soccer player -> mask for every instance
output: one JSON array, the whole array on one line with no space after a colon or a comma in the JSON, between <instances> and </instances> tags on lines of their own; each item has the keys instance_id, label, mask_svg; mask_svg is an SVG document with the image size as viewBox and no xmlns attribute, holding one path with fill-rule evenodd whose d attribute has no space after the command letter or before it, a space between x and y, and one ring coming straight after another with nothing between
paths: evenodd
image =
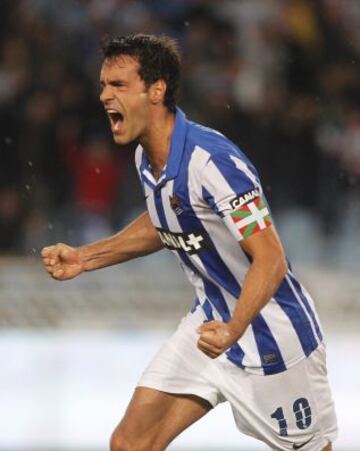
<instances>
[{"instance_id":1,"label":"soccer player","mask_svg":"<svg viewBox=\"0 0 360 451\"><path fill-rule=\"evenodd\" d=\"M122 262L168 248L175 254L196 292L195 304L170 339L165 342L141 377L124 417L114 431L110 445L111 451L130 450L158 451L165 449L176 436L218 404L225 401L230 402L238 429L277 450L329 451L337 433L336 416L326 373L325 350L321 328L311 297L293 274L275 229L256 169L238 147L218 132L189 121L176 104L176 93L179 81L180 59L175 42L169 38L143 35L115 37L104 46L104 58L100 76L101 92L100 99L108 116L115 142L120 145L138 142L135 158L148 210L118 234L78 248L61 243L42 249L42 255L47 271L55 280L68 280L82 273Z\"/></svg>"}]
</instances>

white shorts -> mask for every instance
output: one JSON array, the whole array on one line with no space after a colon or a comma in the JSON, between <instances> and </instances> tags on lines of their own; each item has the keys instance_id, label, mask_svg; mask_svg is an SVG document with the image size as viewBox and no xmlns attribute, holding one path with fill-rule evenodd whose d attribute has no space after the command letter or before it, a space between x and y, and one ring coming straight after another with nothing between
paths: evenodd
<instances>
[{"instance_id":1,"label":"white shorts","mask_svg":"<svg viewBox=\"0 0 360 451\"><path fill-rule=\"evenodd\" d=\"M337 424L334 406L329 385L327 380L325 346L321 345L308 357L293 367L281 373L266 376L251 374L236 366L223 355L212 360L199 350L196 345L198 338L196 328L205 320L199 307L196 312L187 315L180 324L177 330L162 346L142 375L138 385L170 393L196 395L206 400L214 407L221 402L227 401L231 404L235 421L240 431L265 443L275 450L321 451L329 442L335 441L337 434Z\"/></svg>"}]
</instances>

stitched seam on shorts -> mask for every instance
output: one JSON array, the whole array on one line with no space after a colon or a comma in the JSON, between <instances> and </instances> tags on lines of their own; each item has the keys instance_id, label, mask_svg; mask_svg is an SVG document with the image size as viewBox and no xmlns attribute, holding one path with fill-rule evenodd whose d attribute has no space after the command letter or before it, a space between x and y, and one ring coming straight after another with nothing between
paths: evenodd
<instances>
[{"instance_id":1,"label":"stitched seam on shorts","mask_svg":"<svg viewBox=\"0 0 360 451\"><path fill-rule=\"evenodd\" d=\"M316 406L317 418L318 422L320 425L320 430L321 436L319 437L323 440L326 440L325 435L324 428L322 423L320 420L319 416L320 412L316 396L314 396L314 392L313 389L312 384L309 384L309 390ZM310 355L308 358L310 359L311 357L314 358L314 352L316 351L320 352L320 350L318 346ZM308 377L308 382L309 380L309 374L308 376L309 369L307 363L309 362L305 361L306 370ZM314 361L312 364L314 365Z\"/></svg>"}]
</instances>

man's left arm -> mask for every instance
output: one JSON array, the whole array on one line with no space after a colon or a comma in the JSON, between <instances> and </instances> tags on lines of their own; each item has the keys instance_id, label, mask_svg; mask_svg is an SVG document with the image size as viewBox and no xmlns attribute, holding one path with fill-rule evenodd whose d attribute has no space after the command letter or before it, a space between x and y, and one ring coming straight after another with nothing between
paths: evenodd
<instances>
[{"instance_id":1,"label":"man's left arm","mask_svg":"<svg viewBox=\"0 0 360 451\"><path fill-rule=\"evenodd\" d=\"M235 343L243 334L248 326L270 299L277 290L280 284L287 272L288 267L284 251L275 228L271 225L260 232L252 235L239 242L242 248L251 259L251 264L244 281L242 288L241 293L230 321L226 323L219 321L213 321L205 323L198 329L199 336L198 345L199 349L212 358L216 358Z\"/></svg>"}]
</instances>

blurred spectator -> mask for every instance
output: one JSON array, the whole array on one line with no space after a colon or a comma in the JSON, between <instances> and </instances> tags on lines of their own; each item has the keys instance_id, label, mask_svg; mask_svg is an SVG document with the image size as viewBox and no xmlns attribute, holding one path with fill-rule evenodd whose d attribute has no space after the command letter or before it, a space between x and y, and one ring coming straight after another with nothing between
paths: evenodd
<instances>
[{"instance_id":1,"label":"blurred spectator","mask_svg":"<svg viewBox=\"0 0 360 451\"><path fill-rule=\"evenodd\" d=\"M346 225L354 227L354 232L360 225L360 127L359 92L348 92L352 97L348 99L348 103L343 105L344 111L341 117L341 121L331 120L325 121L319 126L317 136L318 143L323 154L323 171L321 180L322 192L320 207L321 215L324 231L329 234L335 234Z\"/></svg>"},{"instance_id":2,"label":"blurred spectator","mask_svg":"<svg viewBox=\"0 0 360 451\"><path fill-rule=\"evenodd\" d=\"M8 188L0 189L0 252L5 253L12 253L22 251L23 225L24 208L20 194L14 189Z\"/></svg>"},{"instance_id":3,"label":"blurred spectator","mask_svg":"<svg viewBox=\"0 0 360 451\"><path fill-rule=\"evenodd\" d=\"M29 62L29 56L22 36L9 36L3 41L1 46L0 67L0 108L11 108L12 103L17 100L18 96L24 91L26 86L30 81L28 72Z\"/></svg>"},{"instance_id":4,"label":"blurred spectator","mask_svg":"<svg viewBox=\"0 0 360 451\"><path fill-rule=\"evenodd\" d=\"M78 241L82 243L109 235L112 230L112 214L115 209L115 202L118 188L124 173L124 168L120 164L120 159L113 153L113 149L106 138L100 135L86 136L86 141L82 146L65 144L60 150L72 177L74 214L78 225L76 235Z\"/></svg>"}]
</instances>

